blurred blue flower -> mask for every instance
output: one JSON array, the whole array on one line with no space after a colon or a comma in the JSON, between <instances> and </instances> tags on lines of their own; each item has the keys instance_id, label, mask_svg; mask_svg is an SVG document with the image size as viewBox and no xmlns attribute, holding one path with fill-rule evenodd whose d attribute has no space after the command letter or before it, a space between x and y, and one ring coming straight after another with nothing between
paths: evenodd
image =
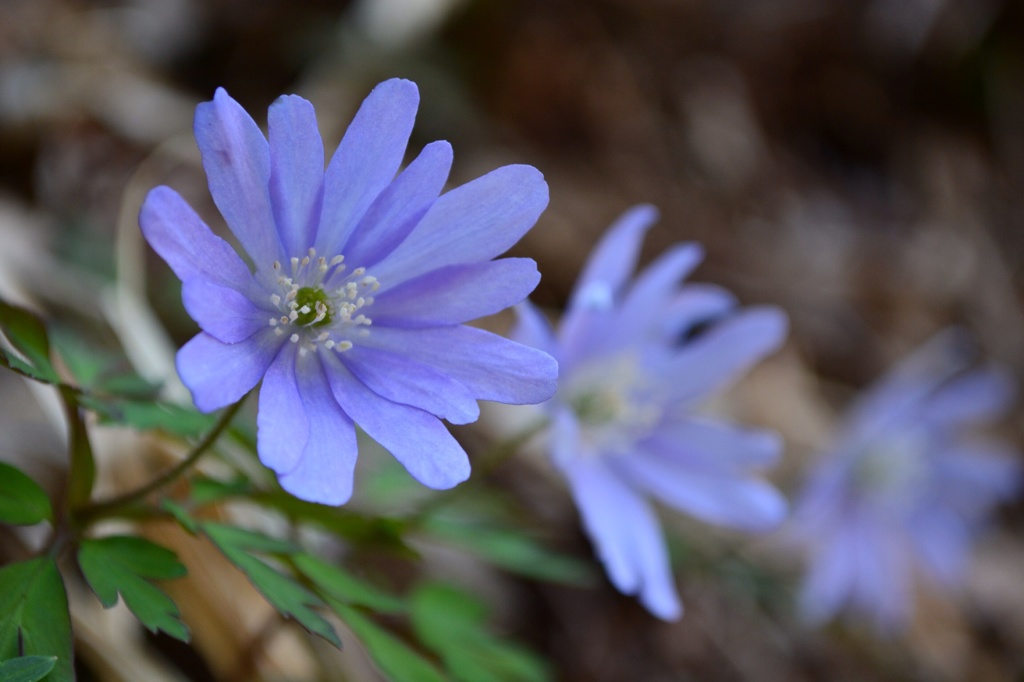
<instances>
[{"instance_id":1,"label":"blurred blue flower","mask_svg":"<svg viewBox=\"0 0 1024 682\"><path fill-rule=\"evenodd\" d=\"M302 499L335 505L349 500L357 451L354 422L394 455L423 485L447 489L468 477L468 457L438 418L461 425L478 419L477 398L518 404L544 401L554 393L557 365L545 354L461 323L501 310L523 299L540 280L533 260L520 258L491 260L512 246L535 222L548 202L547 186L538 170L528 166L506 166L440 196L453 156L448 142L431 142L398 176L420 98L415 83L396 79L382 83L366 98L325 171L324 152L312 105L298 96L282 96L268 109L269 142L252 119L223 89L197 108L194 129L214 202L250 260L253 270L169 187L157 187L147 195L139 220L147 240L182 280L184 306L203 330L178 352L177 369L200 411L213 411L236 401L259 382L258 451L262 462L277 473L281 486Z\"/></svg>"},{"instance_id":2,"label":"blurred blue flower","mask_svg":"<svg viewBox=\"0 0 1024 682\"><path fill-rule=\"evenodd\" d=\"M974 534L994 505L1014 495L1020 487L1021 462L1006 447L968 437L967 429L992 421L1005 411L1014 397L1014 385L1005 373L994 367L966 370L964 337L952 330L942 333L904 361L859 399L850 411L839 434L811 475L796 505L790 535L808 552L810 569L801 594L801 611L812 622L823 622L845 608L870 619L880 631L892 631L906 624L913 610L913 579L918 571L937 587L954 587L963 579Z\"/></svg>"},{"instance_id":3,"label":"blurred blue flower","mask_svg":"<svg viewBox=\"0 0 1024 682\"><path fill-rule=\"evenodd\" d=\"M697 244L676 245L630 282L644 235L658 214L651 206L638 206L625 213L598 244L576 286L557 338L538 311L527 302L517 306L519 324L513 337L550 353L560 361L559 393L544 406L552 421L547 445L556 465L565 475L587 531L614 585L625 594L636 594L648 610L666 621L682 615L658 519L646 499L647 495L708 522L749 530L765 530L781 522L786 512L786 501L772 486L751 476L751 471L774 464L782 447L775 433L742 429L699 414L698 403L723 389L783 342L787 326L785 314L772 307L739 308L732 294L711 285L679 285L703 257Z\"/></svg>"}]
</instances>

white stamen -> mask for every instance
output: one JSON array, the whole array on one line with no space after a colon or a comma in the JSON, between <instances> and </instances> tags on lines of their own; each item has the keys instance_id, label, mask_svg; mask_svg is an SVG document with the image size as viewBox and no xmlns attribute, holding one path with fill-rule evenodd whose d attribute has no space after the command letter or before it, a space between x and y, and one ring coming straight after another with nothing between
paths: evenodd
<instances>
[{"instance_id":1,"label":"white stamen","mask_svg":"<svg viewBox=\"0 0 1024 682\"><path fill-rule=\"evenodd\" d=\"M325 348L329 350L333 349L336 343L332 340L327 340L324 344Z\"/></svg>"},{"instance_id":2,"label":"white stamen","mask_svg":"<svg viewBox=\"0 0 1024 682\"><path fill-rule=\"evenodd\" d=\"M336 348L339 352L343 352L348 350L352 348L353 344L349 341L345 340L340 342L336 344Z\"/></svg>"},{"instance_id":3,"label":"white stamen","mask_svg":"<svg viewBox=\"0 0 1024 682\"><path fill-rule=\"evenodd\" d=\"M290 341L293 343L297 343L299 340L299 336L297 333L293 333L290 337Z\"/></svg>"},{"instance_id":4,"label":"white stamen","mask_svg":"<svg viewBox=\"0 0 1024 682\"><path fill-rule=\"evenodd\" d=\"M281 302L281 297L277 294L273 294L270 298L271 301L274 306L279 306Z\"/></svg>"},{"instance_id":5,"label":"white stamen","mask_svg":"<svg viewBox=\"0 0 1024 682\"><path fill-rule=\"evenodd\" d=\"M279 320L274 317L270 317L269 322L270 326L276 326L279 324Z\"/></svg>"}]
</instances>

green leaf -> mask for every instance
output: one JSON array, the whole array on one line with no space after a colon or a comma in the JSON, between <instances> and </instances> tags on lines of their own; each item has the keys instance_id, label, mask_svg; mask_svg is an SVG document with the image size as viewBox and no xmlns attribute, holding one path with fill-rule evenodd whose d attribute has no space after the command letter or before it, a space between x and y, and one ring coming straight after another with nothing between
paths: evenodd
<instances>
[{"instance_id":1,"label":"green leaf","mask_svg":"<svg viewBox=\"0 0 1024 682\"><path fill-rule=\"evenodd\" d=\"M193 408L168 403L130 400L108 400L90 399L87 404L100 414L102 422L125 424L141 431L145 431L157 429L183 437L198 437L206 433L217 422L217 415L202 414Z\"/></svg>"},{"instance_id":2,"label":"green leaf","mask_svg":"<svg viewBox=\"0 0 1024 682\"><path fill-rule=\"evenodd\" d=\"M59 379L49 357L49 341L44 323L33 313L26 309L12 305L0 300L0 329L14 348L24 356L25 361L9 353L0 351L3 363L11 368L48 383L58 383Z\"/></svg>"},{"instance_id":3,"label":"green leaf","mask_svg":"<svg viewBox=\"0 0 1024 682\"><path fill-rule=\"evenodd\" d=\"M48 680L52 682L74 681L71 629L66 595L61 577L53 560L47 556L9 565L0 569L0 660L26 656L56 657L56 662Z\"/></svg>"},{"instance_id":4,"label":"green leaf","mask_svg":"<svg viewBox=\"0 0 1024 682\"><path fill-rule=\"evenodd\" d=\"M32 525L45 520L52 522L52 509L48 497L39 485L28 476L13 466L0 462L0 522L16 525Z\"/></svg>"},{"instance_id":5,"label":"green leaf","mask_svg":"<svg viewBox=\"0 0 1024 682\"><path fill-rule=\"evenodd\" d=\"M163 499L159 505L161 509L171 514L180 525L193 535L198 532L198 525L196 521L192 519L187 510L179 504L169 499Z\"/></svg>"},{"instance_id":6,"label":"green leaf","mask_svg":"<svg viewBox=\"0 0 1024 682\"><path fill-rule=\"evenodd\" d=\"M311 581L319 594L323 597L329 597L346 604L361 606L383 613L397 613L404 610L403 601L397 597L387 593L371 584L348 573L340 568L311 555L301 554L294 557L293 561L298 570Z\"/></svg>"},{"instance_id":7,"label":"green leaf","mask_svg":"<svg viewBox=\"0 0 1024 682\"><path fill-rule=\"evenodd\" d=\"M45 677L55 666L57 658L53 656L26 656L5 661L0 664L0 682L37 682Z\"/></svg>"},{"instance_id":8,"label":"green leaf","mask_svg":"<svg viewBox=\"0 0 1024 682\"><path fill-rule=\"evenodd\" d=\"M406 544L402 536L405 526L403 521L398 519L362 515L348 510L304 501L284 492L258 492L249 496L247 500L278 511L292 519L311 522L359 547L371 547L378 550L386 550L410 559L418 558L417 552Z\"/></svg>"},{"instance_id":9,"label":"green leaf","mask_svg":"<svg viewBox=\"0 0 1024 682\"><path fill-rule=\"evenodd\" d=\"M189 641L188 628L181 622L179 609L166 594L148 581L153 580L166 580L185 576L186 570L172 551L141 538L130 536L112 536L82 541L78 554L79 565L89 585L106 608L117 604L119 592L127 606L147 629L154 633L161 631L181 641Z\"/></svg>"},{"instance_id":10,"label":"green leaf","mask_svg":"<svg viewBox=\"0 0 1024 682\"><path fill-rule=\"evenodd\" d=\"M551 673L544 661L519 645L504 641L488 633L484 627L486 608L482 603L470 595L451 586L440 584L427 584L413 594L411 602L413 627L421 641L439 655L454 678L462 682L543 682L551 679Z\"/></svg>"},{"instance_id":11,"label":"green leaf","mask_svg":"<svg viewBox=\"0 0 1024 682\"><path fill-rule=\"evenodd\" d=\"M282 615L293 618L309 631L320 636L340 649L341 642L331 625L311 607L323 605L318 597L291 578L283 574L255 556L251 552L269 554L288 555L296 553L296 549L289 543L249 531L225 525L207 522L198 524L200 531L208 537L227 559L243 572L250 581Z\"/></svg>"},{"instance_id":12,"label":"green leaf","mask_svg":"<svg viewBox=\"0 0 1024 682\"><path fill-rule=\"evenodd\" d=\"M425 528L439 538L455 545L486 561L510 572L536 579L576 586L594 585L597 577L591 564L572 557L558 554L546 548L521 530L506 529L489 524L485 526L435 515L425 521Z\"/></svg>"},{"instance_id":13,"label":"green leaf","mask_svg":"<svg viewBox=\"0 0 1024 682\"><path fill-rule=\"evenodd\" d=\"M95 463L86 425L74 389L63 385L58 388L69 427L69 451L70 457L68 491L68 500L72 510L85 505L90 499L95 479Z\"/></svg>"},{"instance_id":14,"label":"green leaf","mask_svg":"<svg viewBox=\"0 0 1024 682\"><path fill-rule=\"evenodd\" d=\"M328 599L331 606L360 640L373 660L388 679L392 682L445 682L446 678L433 664L396 637L382 628L356 609Z\"/></svg>"}]
</instances>

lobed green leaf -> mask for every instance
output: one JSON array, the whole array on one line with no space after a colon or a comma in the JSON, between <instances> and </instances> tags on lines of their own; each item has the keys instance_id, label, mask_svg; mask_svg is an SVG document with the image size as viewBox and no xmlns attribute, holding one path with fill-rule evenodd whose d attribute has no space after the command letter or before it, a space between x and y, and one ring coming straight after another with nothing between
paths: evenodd
<instances>
[{"instance_id":1,"label":"lobed green leaf","mask_svg":"<svg viewBox=\"0 0 1024 682\"><path fill-rule=\"evenodd\" d=\"M366 581L353 576L339 567L307 554L299 554L293 558L294 565L311 582L318 593L325 599L329 597L341 603L365 607L380 613L398 613L404 610L404 604L401 599L378 588Z\"/></svg>"},{"instance_id":2,"label":"lobed green leaf","mask_svg":"<svg viewBox=\"0 0 1024 682\"><path fill-rule=\"evenodd\" d=\"M425 528L435 536L459 547L484 560L510 572L531 578L574 586L584 586L593 584L597 577L591 564L550 550L521 530L505 529L492 524L484 525L435 515L425 521Z\"/></svg>"},{"instance_id":3,"label":"lobed green leaf","mask_svg":"<svg viewBox=\"0 0 1024 682\"><path fill-rule=\"evenodd\" d=\"M483 603L466 593L451 586L440 584L427 584L418 589L411 597L411 616L414 629L422 642L439 655L454 678L462 682L544 682L551 679L551 673L544 661L518 644L504 641L488 633L485 628L486 609Z\"/></svg>"},{"instance_id":4,"label":"lobed green leaf","mask_svg":"<svg viewBox=\"0 0 1024 682\"><path fill-rule=\"evenodd\" d=\"M53 514L50 502L46 494L36 482L14 466L0 462L0 522L15 525L32 525L45 520L52 522Z\"/></svg>"},{"instance_id":5,"label":"lobed green leaf","mask_svg":"<svg viewBox=\"0 0 1024 682\"><path fill-rule=\"evenodd\" d=\"M436 667L420 654L356 609L329 598L328 601L332 608L360 640L373 660L387 678L393 682L445 682L446 678Z\"/></svg>"},{"instance_id":6,"label":"lobed green leaf","mask_svg":"<svg viewBox=\"0 0 1024 682\"><path fill-rule=\"evenodd\" d=\"M82 541L78 554L79 565L89 585L105 607L109 608L116 604L120 593L126 605L147 629L154 633L161 631L182 641L189 641L189 630L180 619L180 612L174 602L163 592L148 581L153 580L166 580L185 576L186 570L172 551L141 538L132 536L113 536Z\"/></svg>"},{"instance_id":7,"label":"lobed green leaf","mask_svg":"<svg viewBox=\"0 0 1024 682\"><path fill-rule=\"evenodd\" d=\"M249 580L282 615L293 618L308 630L340 648L341 642L333 628L313 607L324 605L318 597L291 578L276 570L252 553L288 555L298 552L290 543L239 528L210 522L196 524L199 529L222 553L233 564L246 575Z\"/></svg>"},{"instance_id":8,"label":"lobed green leaf","mask_svg":"<svg viewBox=\"0 0 1024 682\"><path fill-rule=\"evenodd\" d=\"M0 569L0 660L31 656L56 658L48 680L52 682L65 682L74 680L71 627L66 594L60 574L53 560L47 556L8 565Z\"/></svg>"}]
</instances>

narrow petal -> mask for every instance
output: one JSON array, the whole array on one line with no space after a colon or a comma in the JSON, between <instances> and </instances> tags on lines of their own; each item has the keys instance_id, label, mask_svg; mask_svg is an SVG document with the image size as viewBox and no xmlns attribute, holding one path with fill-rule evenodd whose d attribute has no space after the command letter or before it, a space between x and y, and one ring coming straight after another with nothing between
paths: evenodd
<instances>
[{"instance_id":1,"label":"narrow petal","mask_svg":"<svg viewBox=\"0 0 1024 682\"><path fill-rule=\"evenodd\" d=\"M550 324L541 312L529 300L525 300L514 307L517 317L517 323L510 334L511 339L518 342L543 351L553 356L557 353L557 342Z\"/></svg>"},{"instance_id":2,"label":"narrow petal","mask_svg":"<svg viewBox=\"0 0 1024 682\"><path fill-rule=\"evenodd\" d=\"M303 407L308 420L308 438L295 467L278 477L283 489L303 500L328 505L341 505L348 501L352 492L355 466L358 450L354 424L333 397L318 356L312 354L296 359L296 374Z\"/></svg>"},{"instance_id":3,"label":"narrow petal","mask_svg":"<svg viewBox=\"0 0 1024 682\"><path fill-rule=\"evenodd\" d=\"M823 545L809 548L812 555L808 572L801 590L799 601L800 612L803 618L813 624L820 624L832 618L846 603L854 586L855 579L853 575L855 545L848 536L849 530L844 526L839 526L833 535L823 540Z\"/></svg>"},{"instance_id":4,"label":"narrow petal","mask_svg":"<svg viewBox=\"0 0 1024 682\"><path fill-rule=\"evenodd\" d=\"M480 413L476 399L466 386L429 366L416 362L401 354L380 350L359 345L346 352L343 361L350 371L371 390L390 401L418 408L455 424L464 424L476 421Z\"/></svg>"},{"instance_id":5,"label":"narrow petal","mask_svg":"<svg viewBox=\"0 0 1024 682\"><path fill-rule=\"evenodd\" d=\"M685 416L657 429L649 439L641 442L664 452L671 452L696 470L713 472L740 472L744 470L766 468L776 464L782 452L783 444L780 436L772 431L746 428L696 416Z\"/></svg>"},{"instance_id":6,"label":"narrow petal","mask_svg":"<svg viewBox=\"0 0 1024 682\"><path fill-rule=\"evenodd\" d=\"M227 242L216 236L179 194L167 186L159 186L148 192L141 209L139 219L141 229L150 246L159 254L183 282L200 279L222 286L228 287L251 296L257 291L251 274L243 261Z\"/></svg>"},{"instance_id":7,"label":"narrow petal","mask_svg":"<svg viewBox=\"0 0 1024 682\"><path fill-rule=\"evenodd\" d=\"M744 374L750 367L780 346L785 338L787 327L787 316L779 309L765 306L748 308L713 327L701 336L687 344L665 369L663 375L674 400L685 402L702 398L721 390Z\"/></svg>"},{"instance_id":8,"label":"narrow petal","mask_svg":"<svg viewBox=\"0 0 1024 682\"><path fill-rule=\"evenodd\" d=\"M534 224L547 205L548 199L547 186L541 173L531 166L515 165L500 168L442 195L433 204L409 236L387 257L374 267L374 275L382 282L400 282L447 265L464 264L490 260L502 254L517 242Z\"/></svg>"},{"instance_id":9,"label":"narrow petal","mask_svg":"<svg viewBox=\"0 0 1024 682\"><path fill-rule=\"evenodd\" d=\"M570 308L602 308L620 292L635 269L644 237L648 229L658 218L658 210L649 205L639 205L628 210L612 225L597 244L577 282L570 300Z\"/></svg>"},{"instance_id":10,"label":"narrow petal","mask_svg":"<svg viewBox=\"0 0 1024 682\"><path fill-rule=\"evenodd\" d=\"M920 410L926 399L965 367L971 351L971 343L960 329L949 328L935 335L864 392L848 411L840 438L845 441L866 443L877 437L882 432L903 421L921 419Z\"/></svg>"},{"instance_id":11,"label":"narrow petal","mask_svg":"<svg viewBox=\"0 0 1024 682\"><path fill-rule=\"evenodd\" d=\"M482 330L464 326L408 330L395 328L373 328L371 334L359 343L367 346L402 354L417 362L428 365L465 385L476 398L512 404L534 404L546 401L555 393L558 367L554 359L545 353Z\"/></svg>"},{"instance_id":12,"label":"narrow petal","mask_svg":"<svg viewBox=\"0 0 1024 682\"><path fill-rule=\"evenodd\" d=\"M269 327L265 332L260 332L241 342L230 344L223 343L206 333L200 333L183 346L178 352L175 365L183 383L191 392L196 407L203 412L210 412L235 402L255 386L270 365L282 343Z\"/></svg>"},{"instance_id":13,"label":"narrow petal","mask_svg":"<svg viewBox=\"0 0 1024 682\"><path fill-rule=\"evenodd\" d=\"M416 408L391 402L381 397L364 385L335 358L327 355L324 359L334 397L342 407L368 435L386 449L422 484L435 489L448 489L467 479L470 473L470 462L464 450L435 416Z\"/></svg>"},{"instance_id":14,"label":"narrow petal","mask_svg":"<svg viewBox=\"0 0 1024 682\"><path fill-rule=\"evenodd\" d=\"M637 487L647 491L669 505L711 523L751 531L763 531L775 527L784 519L787 509L786 501L779 491L764 481L734 474L708 472L689 466L684 458L665 453L646 450L613 459L614 466Z\"/></svg>"},{"instance_id":15,"label":"narrow petal","mask_svg":"<svg viewBox=\"0 0 1024 682\"><path fill-rule=\"evenodd\" d=\"M681 244L673 247L641 273L625 295L607 346L617 346L639 340L663 341L662 324L666 310L674 298L680 283L703 259L703 249L697 244Z\"/></svg>"},{"instance_id":16,"label":"narrow petal","mask_svg":"<svg viewBox=\"0 0 1024 682\"><path fill-rule=\"evenodd\" d=\"M218 88L212 101L197 105L194 124L195 137L200 150L212 197L231 230L259 269L269 268L273 261L281 258L281 249L270 200L269 183L271 174L269 144L252 118L222 88Z\"/></svg>"},{"instance_id":17,"label":"narrow petal","mask_svg":"<svg viewBox=\"0 0 1024 682\"><path fill-rule=\"evenodd\" d=\"M924 409L925 418L938 425L949 427L994 420L1009 408L1016 396L1016 387L1010 374L1006 371L998 368L991 367L986 369L976 370L954 379L942 386L928 399Z\"/></svg>"},{"instance_id":18,"label":"narrow petal","mask_svg":"<svg viewBox=\"0 0 1024 682\"><path fill-rule=\"evenodd\" d=\"M646 608L656 616L665 620L676 620L681 616L682 608L675 590L659 522L650 507L643 499L606 469L599 458L577 459L563 467L574 498L580 511L584 526L613 584L624 593L638 595Z\"/></svg>"},{"instance_id":19,"label":"narrow petal","mask_svg":"<svg viewBox=\"0 0 1024 682\"><path fill-rule=\"evenodd\" d=\"M946 503L955 506L958 511L969 518L976 519L985 515L996 504L1017 494L1024 485L1024 468L1017 453L1005 446L984 443L972 443L968 445L956 444L935 454L933 459L940 492Z\"/></svg>"},{"instance_id":20,"label":"narrow petal","mask_svg":"<svg viewBox=\"0 0 1024 682\"><path fill-rule=\"evenodd\" d=\"M738 302L732 293L719 286L707 284L686 284L665 310L661 321L663 334L665 338L677 341L687 336L698 326L715 320L722 317L737 307Z\"/></svg>"},{"instance_id":21,"label":"narrow petal","mask_svg":"<svg viewBox=\"0 0 1024 682\"><path fill-rule=\"evenodd\" d=\"M324 198L316 241L316 250L329 258L342 252L342 248L369 207L394 178L403 159L419 103L418 88L410 80L392 79L377 85L363 102L331 160L324 176Z\"/></svg>"},{"instance_id":22,"label":"narrow petal","mask_svg":"<svg viewBox=\"0 0 1024 682\"><path fill-rule=\"evenodd\" d=\"M393 251L412 231L438 197L446 182L452 161L452 147L447 141L436 141L425 146L418 157L389 185L379 195L366 212L344 247L346 259L356 267L371 267Z\"/></svg>"},{"instance_id":23,"label":"narrow petal","mask_svg":"<svg viewBox=\"0 0 1024 682\"><path fill-rule=\"evenodd\" d=\"M928 510L927 514L913 521L908 537L916 549L921 560L921 564L931 578L942 588L953 588L959 585L966 573L971 543L971 533L967 522L960 516L948 508L937 507Z\"/></svg>"},{"instance_id":24,"label":"narrow petal","mask_svg":"<svg viewBox=\"0 0 1024 682\"><path fill-rule=\"evenodd\" d=\"M312 104L303 98L294 95L280 96L270 107L268 114L268 130L271 168L269 187L273 213L286 256L302 257L313 243L321 209L324 169L324 151Z\"/></svg>"},{"instance_id":25,"label":"narrow petal","mask_svg":"<svg viewBox=\"0 0 1024 682\"><path fill-rule=\"evenodd\" d=\"M296 377L296 345L286 344L266 372L260 391L257 421L257 450L262 463L280 475L292 471L297 465L309 438L310 427Z\"/></svg>"},{"instance_id":26,"label":"narrow petal","mask_svg":"<svg viewBox=\"0 0 1024 682\"><path fill-rule=\"evenodd\" d=\"M205 332L225 343L237 343L268 327L272 312L257 307L245 296L232 289L214 284L205 278L184 280L182 287L182 298L186 310Z\"/></svg>"},{"instance_id":27,"label":"narrow petal","mask_svg":"<svg viewBox=\"0 0 1024 682\"><path fill-rule=\"evenodd\" d=\"M535 288L540 279L535 262L527 258L507 258L501 260L470 264L449 266L432 271L378 294L373 307L373 321L375 325L409 328L442 326L458 324L496 313L521 301Z\"/></svg>"},{"instance_id":28,"label":"narrow petal","mask_svg":"<svg viewBox=\"0 0 1024 682\"><path fill-rule=\"evenodd\" d=\"M635 269L644 237L651 225L657 220L658 212L652 205L639 205L628 210L613 224L598 243L587 262L570 298L567 315L563 319L560 336L567 355L576 356L588 353L587 345L603 337L599 325L607 322L629 278Z\"/></svg>"}]
</instances>

